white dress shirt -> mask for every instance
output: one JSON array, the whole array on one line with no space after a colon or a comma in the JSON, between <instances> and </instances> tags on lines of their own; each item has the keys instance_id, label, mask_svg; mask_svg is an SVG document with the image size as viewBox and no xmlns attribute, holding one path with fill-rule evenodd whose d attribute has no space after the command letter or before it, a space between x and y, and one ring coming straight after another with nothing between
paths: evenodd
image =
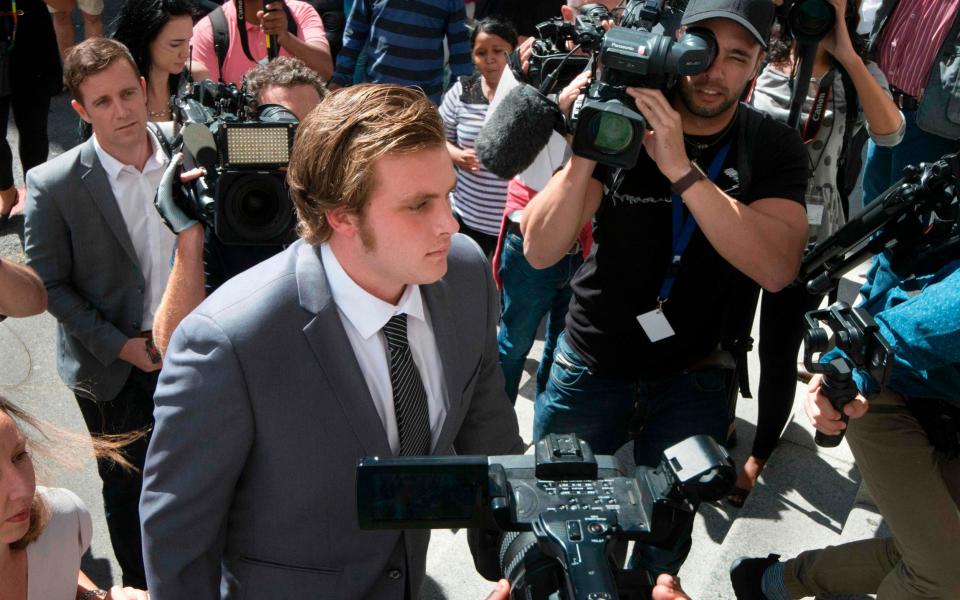
<instances>
[{"instance_id":1,"label":"white dress shirt","mask_svg":"<svg viewBox=\"0 0 960 600\"><path fill-rule=\"evenodd\" d=\"M154 318L172 268L171 259L176 237L166 226L152 202L169 159L152 132L147 130L153 149L142 171L111 156L99 144L94 133L93 142L98 158L107 174L110 186L118 205L138 259L145 283L144 300L140 329L145 331L152 329Z\"/></svg>"},{"instance_id":2,"label":"white dress shirt","mask_svg":"<svg viewBox=\"0 0 960 600\"><path fill-rule=\"evenodd\" d=\"M408 341L413 360L420 374L427 396L431 435L431 450L436 442L448 410L448 404L442 365L428 311L423 302L419 286L408 285L396 306L383 301L364 290L345 272L328 244L322 244L320 249L322 262L337 310L387 435L389 444L394 454L399 454L400 446L390 374L388 348L381 330L393 315L407 313Z\"/></svg>"}]
</instances>

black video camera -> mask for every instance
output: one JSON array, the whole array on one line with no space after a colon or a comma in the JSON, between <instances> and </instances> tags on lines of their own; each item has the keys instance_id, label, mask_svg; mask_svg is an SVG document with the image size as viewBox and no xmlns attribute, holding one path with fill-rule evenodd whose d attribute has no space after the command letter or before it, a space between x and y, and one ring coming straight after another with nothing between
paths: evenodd
<instances>
[{"instance_id":1,"label":"black video camera","mask_svg":"<svg viewBox=\"0 0 960 600\"><path fill-rule=\"evenodd\" d=\"M658 468L640 467L629 477L614 456L594 456L587 443L570 434L550 434L536 444L536 456L463 456L360 459L357 471L358 518L361 529L410 529L471 528L482 530L473 552L478 571L489 580L510 579L512 598L529 600L552 599L613 599L649 593L654 578L645 573L639 582L634 572L621 570L613 561L614 540L632 540L654 545L671 546L700 502L721 499L735 482L736 470L727 452L707 436L693 436L667 449Z\"/></svg>"},{"instance_id":2,"label":"black video camera","mask_svg":"<svg viewBox=\"0 0 960 600\"><path fill-rule=\"evenodd\" d=\"M833 29L836 19L834 7L828 0L786 0L776 8L775 18L786 35L783 37L795 39L800 43L816 44L821 40ZM856 9L852 1L847 8Z\"/></svg>"},{"instance_id":3,"label":"black video camera","mask_svg":"<svg viewBox=\"0 0 960 600\"><path fill-rule=\"evenodd\" d=\"M559 16L536 25L538 36L533 45L526 81L545 94L555 90L562 90L589 66L590 58L588 53L596 49L604 37L603 21L614 20L614 16L603 4L586 4L581 7L573 23L568 22ZM576 54L567 47L571 45L584 53Z\"/></svg>"},{"instance_id":4,"label":"black video camera","mask_svg":"<svg viewBox=\"0 0 960 600\"><path fill-rule=\"evenodd\" d=\"M701 73L708 69L716 55L716 41L709 29L689 28L679 38L652 31L668 8L663 0L632 0L626 5L620 25L606 32L595 51L592 60L594 79L589 88L574 104L570 121L570 129L573 134L572 150L576 154L616 168L633 168L640 154L644 130L650 126L637 109L634 100L626 94L626 87L644 87L668 91L674 87L679 77Z\"/></svg>"},{"instance_id":5,"label":"black video camera","mask_svg":"<svg viewBox=\"0 0 960 600\"><path fill-rule=\"evenodd\" d=\"M180 127L179 137L187 168L195 165L203 167L207 173L186 190L189 206L184 208L190 216L199 220L212 229L224 244L273 245L289 243L296 239L296 217L287 189L284 170L288 163L298 121L292 113L279 105L265 105L258 108L252 96L234 85L207 81L195 83L173 99L175 120Z\"/></svg>"}]
</instances>

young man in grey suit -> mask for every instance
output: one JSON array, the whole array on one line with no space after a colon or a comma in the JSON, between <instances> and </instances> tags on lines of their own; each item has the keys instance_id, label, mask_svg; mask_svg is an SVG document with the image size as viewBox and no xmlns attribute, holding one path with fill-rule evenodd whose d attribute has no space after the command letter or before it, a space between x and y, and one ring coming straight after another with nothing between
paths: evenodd
<instances>
[{"instance_id":1,"label":"young man in grey suit","mask_svg":"<svg viewBox=\"0 0 960 600\"><path fill-rule=\"evenodd\" d=\"M145 83L126 47L112 40L94 38L73 47L64 64L65 81L74 98L71 106L94 130L90 140L27 173L27 205L25 215L25 252L29 263L43 280L49 295L49 312L58 319L57 366L62 379L74 391L90 434L117 434L146 429L152 424L152 402L160 361L150 341L153 319L169 274L174 239L151 204L168 159L165 151L147 127ZM144 587L138 509L141 475L102 461L98 465L112 544L127 586ZM126 448L131 462L139 469L146 455L147 438L142 438Z\"/></svg>"},{"instance_id":2,"label":"young man in grey suit","mask_svg":"<svg viewBox=\"0 0 960 600\"><path fill-rule=\"evenodd\" d=\"M486 261L476 244L458 234L447 196L456 181L438 111L421 92L393 85L360 85L331 94L300 125L287 175L304 239L223 285L182 322L172 336L156 396L156 427L147 457L141 506L145 560L151 597L157 600L187 598L316 598L398 600L417 597L424 578L428 531L360 531L357 521L355 483L356 460L364 455L499 454L523 452L516 416L504 393L494 333L499 307Z\"/></svg>"}]
</instances>

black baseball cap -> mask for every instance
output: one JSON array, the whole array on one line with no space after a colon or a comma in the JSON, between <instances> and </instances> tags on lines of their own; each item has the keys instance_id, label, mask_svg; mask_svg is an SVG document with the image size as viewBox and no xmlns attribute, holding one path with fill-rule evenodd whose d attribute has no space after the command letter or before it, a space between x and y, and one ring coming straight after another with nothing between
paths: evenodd
<instances>
[{"instance_id":1,"label":"black baseball cap","mask_svg":"<svg viewBox=\"0 0 960 600\"><path fill-rule=\"evenodd\" d=\"M770 30L775 11L775 6L772 0L690 0L680 23L686 27L709 19L722 18L733 20L742 26L754 36L764 49L766 49Z\"/></svg>"}]
</instances>

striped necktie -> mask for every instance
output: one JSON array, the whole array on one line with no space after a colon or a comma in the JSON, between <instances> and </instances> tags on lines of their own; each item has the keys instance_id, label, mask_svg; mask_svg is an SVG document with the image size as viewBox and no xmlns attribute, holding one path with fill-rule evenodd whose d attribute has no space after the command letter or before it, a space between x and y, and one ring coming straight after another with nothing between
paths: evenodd
<instances>
[{"instance_id":1,"label":"striped necktie","mask_svg":"<svg viewBox=\"0 0 960 600\"><path fill-rule=\"evenodd\" d=\"M426 392L410 350L407 335L407 314L399 314L392 317L382 329L389 349L390 361L390 376L393 393L396 419L400 443L400 456L406 456L430 454L431 438Z\"/></svg>"}]
</instances>

